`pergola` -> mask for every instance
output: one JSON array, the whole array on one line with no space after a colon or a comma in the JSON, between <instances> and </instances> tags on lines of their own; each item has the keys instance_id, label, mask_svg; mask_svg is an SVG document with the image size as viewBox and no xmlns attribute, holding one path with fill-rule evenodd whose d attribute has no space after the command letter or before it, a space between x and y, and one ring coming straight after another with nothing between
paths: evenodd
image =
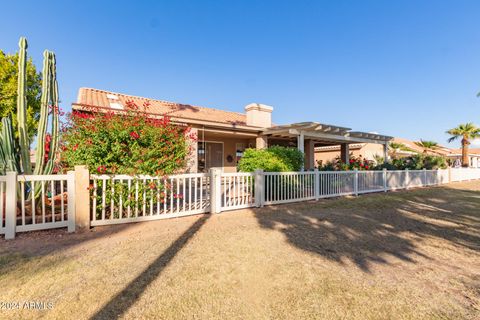
<instances>
[{"instance_id":1,"label":"pergola","mask_svg":"<svg viewBox=\"0 0 480 320\"><path fill-rule=\"evenodd\" d=\"M349 160L349 144L360 143L371 143L382 144L384 148L384 159L387 160L388 143L393 137L372 133L354 131L350 128L336 126L314 122L302 122L286 125L275 126L264 130L258 139L257 146L267 146L269 140L295 141L299 150L305 153L306 157L306 168L310 169L314 167L314 148L320 146L341 145L341 160L347 163Z\"/></svg>"}]
</instances>

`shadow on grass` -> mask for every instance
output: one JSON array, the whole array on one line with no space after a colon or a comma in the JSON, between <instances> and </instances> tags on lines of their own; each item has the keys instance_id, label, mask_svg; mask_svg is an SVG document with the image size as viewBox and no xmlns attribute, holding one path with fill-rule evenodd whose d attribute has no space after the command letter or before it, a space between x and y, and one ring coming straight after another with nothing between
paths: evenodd
<instances>
[{"instance_id":1,"label":"shadow on grass","mask_svg":"<svg viewBox=\"0 0 480 320\"><path fill-rule=\"evenodd\" d=\"M75 233L68 233L66 228L19 233L16 234L16 239L10 240L0 239L0 274L5 275L21 267L28 262L38 258L47 256L53 253L65 252L69 249L100 238L108 238L133 226L133 224L123 224L106 227L96 228L89 230L78 231ZM57 257L55 261L59 263L64 259ZM52 262L46 267L52 267ZM37 272L41 269L37 267Z\"/></svg>"},{"instance_id":2,"label":"shadow on grass","mask_svg":"<svg viewBox=\"0 0 480 320\"><path fill-rule=\"evenodd\" d=\"M445 188L441 187L380 194L365 195L355 198L326 199L319 202L313 202L265 207L254 212L261 227L281 231L289 243L300 249L318 254L328 259L342 264L349 260L353 262L364 272L370 272L370 265L374 263L388 264L386 257L391 256L414 264L417 257L430 258L418 250L418 244L425 238L435 238L445 240L454 245L480 252L480 238L479 234L480 224L480 192Z\"/></svg>"},{"instance_id":3,"label":"shadow on grass","mask_svg":"<svg viewBox=\"0 0 480 320\"><path fill-rule=\"evenodd\" d=\"M204 215L192 225L174 242L160 255L139 275L134 279L120 292L115 296L94 315L90 319L107 319L118 318L124 314L140 297L147 287L151 283L157 278L177 254L201 228L209 217L211 215Z\"/></svg>"}]
</instances>

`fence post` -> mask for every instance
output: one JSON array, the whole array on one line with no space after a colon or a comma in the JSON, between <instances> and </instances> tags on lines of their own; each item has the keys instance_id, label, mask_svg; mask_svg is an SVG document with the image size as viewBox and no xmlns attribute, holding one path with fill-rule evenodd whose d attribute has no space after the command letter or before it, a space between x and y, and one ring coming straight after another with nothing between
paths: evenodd
<instances>
[{"instance_id":1,"label":"fence post","mask_svg":"<svg viewBox=\"0 0 480 320\"><path fill-rule=\"evenodd\" d=\"M409 187L409 169L407 169L409 168L405 169L405 189L408 189Z\"/></svg>"},{"instance_id":2,"label":"fence post","mask_svg":"<svg viewBox=\"0 0 480 320\"><path fill-rule=\"evenodd\" d=\"M255 206L258 207L263 207L265 202L264 195L265 197L264 190L264 178L263 171L262 169L259 169L255 170Z\"/></svg>"},{"instance_id":3,"label":"fence post","mask_svg":"<svg viewBox=\"0 0 480 320\"><path fill-rule=\"evenodd\" d=\"M5 216L5 239L14 239L16 231L17 209L17 172L6 172L6 193Z\"/></svg>"},{"instance_id":4,"label":"fence post","mask_svg":"<svg viewBox=\"0 0 480 320\"><path fill-rule=\"evenodd\" d=\"M90 190L89 192L90 178L88 168L85 166L75 166L75 173L74 177L75 183L75 220L76 228L90 228Z\"/></svg>"},{"instance_id":5,"label":"fence post","mask_svg":"<svg viewBox=\"0 0 480 320\"><path fill-rule=\"evenodd\" d=\"M210 185L211 191L210 189L211 205L211 213L220 213L221 211L222 186L221 183L221 169L219 168L211 168L210 171L211 176L210 179Z\"/></svg>"},{"instance_id":6,"label":"fence post","mask_svg":"<svg viewBox=\"0 0 480 320\"><path fill-rule=\"evenodd\" d=\"M320 196L320 177L318 168L315 168L314 171L314 187L315 199L318 200L319 200Z\"/></svg>"},{"instance_id":7,"label":"fence post","mask_svg":"<svg viewBox=\"0 0 480 320\"><path fill-rule=\"evenodd\" d=\"M451 183L452 182L451 167L448 167L448 180L447 178L448 183Z\"/></svg>"},{"instance_id":8,"label":"fence post","mask_svg":"<svg viewBox=\"0 0 480 320\"><path fill-rule=\"evenodd\" d=\"M428 186L427 177L427 171L425 167L423 170L424 184L424 186Z\"/></svg>"},{"instance_id":9,"label":"fence post","mask_svg":"<svg viewBox=\"0 0 480 320\"><path fill-rule=\"evenodd\" d=\"M358 180L359 178L358 169L355 169L354 172L355 173L354 178L354 192L355 196L358 196Z\"/></svg>"},{"instance_id":10,"label":"fence post","mask_svg":"<svg viewBox=\"0 0 480 320\"><path fill-rule=\"evenodd\" d=\"M385 167L383 170L383 184L384 192L387 192L388 189L387 188L388 184L387 186L387 170Z\"/></svg>"},{"instance_id":11,"label":"fence post","mask_svg":"<svg viewBox=\"0 0 480 320\"><path fill-rule=\"evenodd\" d=\"M67 226L68 232L75 232L76 221L75 216L75 209L76 211L75 202L75 171L68 171L67 174L67 201L68 209L67 207L68 222Z\"/></svg>"}]
</instances>

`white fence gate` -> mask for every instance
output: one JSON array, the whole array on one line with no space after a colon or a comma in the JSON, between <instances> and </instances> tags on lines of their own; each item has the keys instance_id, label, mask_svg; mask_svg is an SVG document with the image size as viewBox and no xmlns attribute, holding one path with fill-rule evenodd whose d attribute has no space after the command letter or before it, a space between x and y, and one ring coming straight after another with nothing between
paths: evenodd
<instances>
[{"instance_id":1,"label":"white fence gate","mask_svg":"<svg viewBox=\"0 0 480 320\"><path fill-rule=\"evenodd\" d=\"M301 172L265 172L258 170L253 173L223 173L217 168L206 174L184 174L159 177L140 175L136 176L122 175L90 175L87 169L79 167L65 175L18 175L14 172L10 172L5 176L0 176L0 211L1 215L0 232L8 239L14 238L17 232L67 227L69 232L75 231L75 225L82 225L81 221L87 221L87 226L95 226L178 217L209 212L216 213L229 210L302 201L347 195L352 195L442 184L452 181L460 181L480 179L480 169L465 168L442 170L368 171L349 171L321 172L317 170Z\"/></svg>"}]
</instances>

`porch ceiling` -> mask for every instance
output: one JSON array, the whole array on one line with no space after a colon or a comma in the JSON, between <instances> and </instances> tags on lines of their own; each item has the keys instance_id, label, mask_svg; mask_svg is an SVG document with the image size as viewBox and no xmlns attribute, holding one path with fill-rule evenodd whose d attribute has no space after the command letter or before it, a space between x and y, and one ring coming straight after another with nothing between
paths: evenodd
<instances>
[{"instance_id":1,"label":"porch ceiling","mask_svg":"<svg viewBox=\"0 0 480 320\"><path fill-rule=\"evenodd\" d=\"M314 122L303 122L301 123L297 123L273 127L265 130L261 133L265 136L279 138L294 138L300 135L303 135L305 139L310 139L325 145L330 145L342 143L379 143L383 144L393 139L393 137L378 134L355 131L350 131L350 128L342 127Z\"/></svg>"}]
</instances>

